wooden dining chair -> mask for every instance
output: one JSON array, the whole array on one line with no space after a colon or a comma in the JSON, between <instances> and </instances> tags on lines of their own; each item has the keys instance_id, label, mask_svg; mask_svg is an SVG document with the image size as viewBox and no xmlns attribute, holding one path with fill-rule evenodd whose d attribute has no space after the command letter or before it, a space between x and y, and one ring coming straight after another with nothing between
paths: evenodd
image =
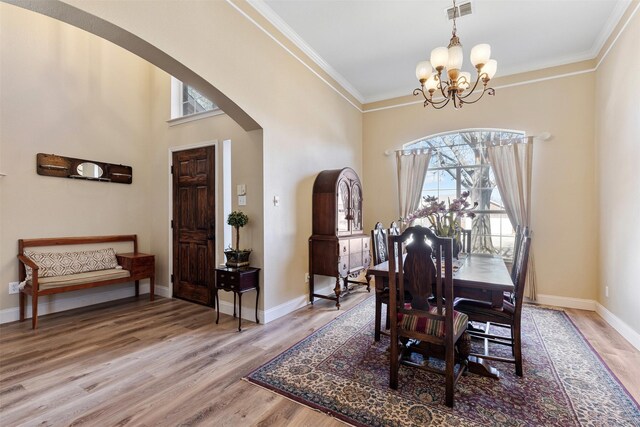
<instances>
[{"instance_id":1,"label":"wooden dining chair","mask_svg":"<svg viewBox=\"0 0 640 427\"><path fill-rule=\"evenodd\" d=\"M522 240L523 236L530 236L529 226L522 227L521 225L517 225L516 230L514 246L514 252L511 270L510 272L512 281L515 285L517 279L516 278L516 273L517 271L516 266L519 262L519 259L521 255ZM504 299L511 302L513 304L515 301L515 292L504 292Z\"/></svg>"},{"instance_id":2,"label":"wooden dining chair","mask_svg":"<svg viewBox=\"0 0 640 427\"><path fill-rule=\"evenodd\" d=\"M390 388L398 389L399 365L404 364L445 375L445 402L448 407L453 407L455 384L467 367L461 357L456 357L456 343L467 329L468 319L466 315L453 310L453 275L452 238L440 238L430 230L420 226L408 227L400 236L389 236L389 304L391 320L390 369ZM422 353L426 357L431 355L419 349L439 348L445 362L444 370L432 368L428 363L416 364L406 356L415 351ZM432 306L429 302L429 298L435 289L436 303ZM404 245L406 252L406 258L401 249ZM456 373L455 366L456 362L460 366ZM415 345L415 340L419 340L421 345Z\"/></svg>"},{"instance_id":3,"label":"wooden dining chair","mask_svg":"<svg viewBox=\"0 0 640 427\"><path fill-rule=\"evenodd\" d=\"M373 266L388 261L388 250L387 246L388 242L388 231L384 229L381 222L377 222L371 232L372 249L373 255L372 253ZM374 340L379 342L381 333L381 322L382 304L388 304L388 282L385 278L384 289L382 292L376 292L375 297L375 307ZM387 311L387 316L386 328L389 329L389 322L388 309Z\"/></svg>"},{"instance_id":4,"label":"wooden dining chair","mask_svg":"<svg viewBox=\"0 0 640 427\"><path fill-rule=\"evenodd\" d=\"M523 376L523 368L521 338L521 317L528 262L531 240L531 236L523 235L520 241L519 248L520 253L517 261L514 265L515 271L514 294L514 302L504 300L502 307L495 307L489 302L467 299L457 299L455 303L455 309L466 314L471 322L480 322L485 324L484 330L470 329L469 334L473 337L485 339L484 354L470 354L485 359L513 363L516 367L516 375ZM489 354L489 342L511 347L513 357L506 357ZM492 325L497 327L508 328L511 336L492 335L490 329Z\"/></svg>"}]
</instances>

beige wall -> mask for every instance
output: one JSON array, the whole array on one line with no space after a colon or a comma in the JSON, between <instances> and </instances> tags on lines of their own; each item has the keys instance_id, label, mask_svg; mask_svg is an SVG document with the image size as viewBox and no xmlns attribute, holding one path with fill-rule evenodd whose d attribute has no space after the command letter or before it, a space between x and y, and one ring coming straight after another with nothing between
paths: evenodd
<instances>
[{"instance_id":1,"label":"beige wall","mask_svg":"<svg viewBox=\"0 0 640 427\"><path fill-rule=\"evenodd\" d=\"M146 228L143 249L158 253L159 286L166 282L167 259L168 147L229 138L234 141L233 182L248 184L248 212L255 221L245 230L255 252L252 259L262 266L263 306L267 310L292 301L285 311L304 302L307 291L303 276L307 269L307 240L311 232L311 189L316 174L323 169L350 166L361 172L362 117L360 111L322 81L226 2L194 2L189 9L176 2L70 2L127 29L168 53L206 79L232 99L262 126L264 130L244 133L226 117L208 119L216 125L182 125L162 131L164 125L155 120L162 115L162 96L155 93L162 80L154 73L149 87L149 73L144 79L145 93L117 113L123 122L137 124L136 132L144 134L142 146L116 148L112 145L100 145L86 153L106 161L115 161L112 155L138 150L139 160L127 154L127 162L134 166L134 182L144 169L147 182L144 188L137 187L128 215L138 212L150 213L133 220L123 214L122 227L133 232ZM27 220L17 235L8 234L9 224L22 221L23 213L3 207L15 204L17 189L9 192L11 179L2 177L2 228L9 255L3 253L3 281L15 280L14 268L15 240L22 235L61 235L74 230L78 234L97 234L116 231L113 221L94 228L91 220L84 226L76 227L85 217L61 217L56 228L44 221L34 229ZM3 26L3 60L5 49L9 52L9 39L4 34L11 34L12 49L29 61L29 49L22 49L21 39L37 36L31 22L23 22L23 31L13 35L13 26ZM114 128L120 130L119 141L133 139L123 128L99 122L105 114L101 111L83 124L89 132L103 131L100 141L112 141L110 134ZM140 131L138 113L127 116L127 112L152 95L159 100L152 110L145 110L146 130ZM28 80L13 67L11 76L3 70L3 81L20 81L46 87L51 80L44 72ZM10 106L3 95L3 120L26 123L36 132L47 133L25 115L19 119L4 113ZM43 68L48 54L54 61L62 61L60 51L66 49L54 43L60 38L48 37L51 43L43 60ZM16 138L3 131L2 155L8 158ZM113 67L113 86L128 81L122 75L123 67ZM192 33L182 31L187 22L190 28L208 28L195 38ZM112 103L123 97L119 91L108 92L105 87L99 92L104 96L114 95ZM30 179L39 179L21 163L14 163ZM44 152L60 151L66 141L58 141ZM50 106L54 110L66 110L59 99ZM64 132L73 132L74 125L58 124ZM275 195L280 196L280 207L274 207L271 201ZM15 299L10 299L2 306L15 306ZM56 190L49 193L59 197L65 190ZM5 172L14 175L15 169L5 167ZM117 210L114 203L109 205L109 212ZM26 154L35 155L36 150L32 149ZM87 59L96 53L85 53ZM93 61L96 66L106 63Z\"/></svg>"},{"instance_id":2,"label":"beige wall","mask_svg":"<svg viewBox=\"0 0 640 427\"><path fill-rule=\"evenodd\" d=\"M348 166L362 172L362 118L361 113L270 38L227 2L194 2L186 9L180 2L166 1L107 2L95 1L67 1L72 5L109 21L137 35L175 58L214 85L257 121L263 127L263 167L264 257L263 261L264 305L267 310L292 300L301 301L307 289L304 283L304 274L307 270L307 241L311 231L311 191L314 177L320 170ZM192 31L184 31L184 27L205 29L195 37ZM274 207L270 200L277 194L280 198L280 206Z\"/></svg>"},{"instance_id":3,"label":"beige wall","mask_svg":"<svg viewBox=\"0 0 640 427\"><path fill-rule=\"evenodd\" d=\"M112 234L138 234L140 251L150 251L151 230L148 220L148 202L144 196L151 187L149 162L150 136L148 99L150 95L149 79L151 71L149 64L133 55L89 34L43 16L0 3L0 52L0 171L8 175L0 178L0 285L0 308L17 307L18 295L7 295L7 283L17 280L17 239L24 238ZM133 185L111 184L40 176L36 174L36 156L38 152L51 153L106 162L127 164L133 166ZM65 297L52 296L50 301ZM84 295L96 292L89 289ZM123 78L122 70L129 70Z\"/></svg>"},{"instance_id":4,"label":"beige wall","mask_svg":"<svg viewBox=\"0 0 640 427\"><path fill-rule=\"evenodd\" d=\"M596 73L595 90L595 110L596 126L595 131L600 228L601 235L599 248L600 266L600 277L597 296L598 301L617 317L640 334L640 227L637 219L640 208L640 180L637 173L640 162L640 105L638 99L640 80L640 13L636 13L621 36L600 65ZM604 295L608 286L609 296Z\"/></svg>"},{"instance_id":5,"label":"beige wall","mask_svg":"<svg viewBox=\"0 0 640 427\"><path fill-rule=\"evenodd\" d=\"M533 243L537 269L538 294L588 299L594 299L596 294L597 267L596 242L598 224L595 193L593 136L594 128L593 93L594 73L587 73L574 76L500 89L491 97L457 111L450 107L437 111L419 104L365 113L363 134L365 210L365 226L370 229L378 220L386 224L398 217L397 182L394 156L385 156L384 151L400 148L403 144L432 134L471 128L491 128L521 130L532 136L548 131L554 136L551 141L535 141L532 197L533 213L532 217Z\"/></svg>"},{"instance_id":6,"label":"beige wall","mask_svg":"<svg viewBox=\"0 0 640 427\"><path fill-rule=\"evenodd\" d=\"M241 247L254 249L251 256L252 265L263 268L263 214L262 131L247 132L225 114L171 126L166 122L170 117L170 76L155 66L151 78L151 114L153 149L150 157L151 173L154 189L149 195L151 211L155 214L150 218L151 227L154 231L151 237L151 246L159 261L157 266L158 282L164 285L169 284L170 233L169 224L170 189L168 176L169 160L169 150L196 144L216 142L216 176L217 198L216 239L216 263L224 263L224 229L228 227L223 211L222 143L226 140L231 140L231 170L232 210L241 210L249 215L250 221L241 231ZM247 206L237 206L236 184L245 184L247 189ZM254 298L245 298L244 306L253 307L255 302ZM232 295L222 292L220 298L232 301Z\"/></svg>"}]
</instances>

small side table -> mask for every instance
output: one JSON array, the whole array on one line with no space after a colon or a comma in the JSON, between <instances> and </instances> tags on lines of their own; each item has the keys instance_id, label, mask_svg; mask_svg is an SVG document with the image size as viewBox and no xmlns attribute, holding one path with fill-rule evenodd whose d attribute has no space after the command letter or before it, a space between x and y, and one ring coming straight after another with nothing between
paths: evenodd
<instances>
[{"instance_id":1,"label":"small side table","mask_svg":"<svg viewBox=\"0 0 640 427\"><path fill-rule=\"evenodd\" d=\"M116 254L117 261L124 269L130 271L131 279L135 281L135 293L136 297L139 296L139 283L140 279L150 278L150 301L154 301L155 268L155 259L154 255L136 252L137 253L126 253Z\"/></svg>"},{"instance_id":2,"label":"small side table","mask_svg":"<svg viewBox=\"0 0 640 427\"><path fill-rule=\"evenodd\" d=\"M259 274L260 268L248 267L233 268L223 267L216 269L215 292L215 300L217 312L216 323L218 325L220 311L220 307L218 295L218 290L230 291L234 293L234 317L236 317L236 294L238 297L238 331L241 331L241 323L242 319L241 314L242 307L241 302L242 294L249 291L256 290L256 302L255 309L256 323L259 323L258 314L258 303L260 290L259 287Z\"/></svg>"}]
</instances>

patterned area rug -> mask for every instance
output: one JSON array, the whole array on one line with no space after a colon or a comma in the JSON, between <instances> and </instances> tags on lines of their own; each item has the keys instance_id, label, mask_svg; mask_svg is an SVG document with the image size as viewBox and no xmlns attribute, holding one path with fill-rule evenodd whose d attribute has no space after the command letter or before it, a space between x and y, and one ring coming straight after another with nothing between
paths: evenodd
<instances>
[{"instance_id":1,"label":"patterned area rug","mask_svg":"<svg viewBox=\"0 0 640 427\"><path fill-rule=\"evenodd\" d=\"M640 409L567 317L562 311L526 306L523 311L523 334L524 378L516 377L514 365L497 362L491 363L500 370L500 381L471 374L464 375L457 384L453 410L444 405L444 377L406 366L400 367L399 388L396 392L388 387L388 356L389 338L384 335L378 344L373 339L374 299L369 298L253 372L245 379L354 425L379 426L614 426L640 426Z\"/></svg>"}]
</instances>

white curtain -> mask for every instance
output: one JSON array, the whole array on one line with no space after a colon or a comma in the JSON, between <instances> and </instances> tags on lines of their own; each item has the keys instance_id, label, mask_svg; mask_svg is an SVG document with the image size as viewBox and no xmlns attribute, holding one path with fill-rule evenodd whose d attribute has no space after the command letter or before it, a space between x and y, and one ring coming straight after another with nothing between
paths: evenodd
<instances>
[{"instance_id":1,"label":"white curtain","mask_svg":"<svg viewBox=\"0 0 640 427\"><path fill-rule=\"evenodd\" d=\"M531 212L531 187L533 146L531 138L525 143L524 141L502 145L491 145L487 147L487 152L507 214L514 228L518 225L522 227L530 226ZM525 289L526 296L532 300L536 300L536 284L533 251L532 246L529 255L527 279Z\"/></svg>"},{"instance_id":2,"label":"white curtain","mask_svg":"<svg viewBox=\"0 0 640 427\"><path fill-rule=\"evenodd\" d=\"M405 218L410 213L416 210L420 205L422 190L428 167L431 156L431 151L427 149L424 150L396 151L396 155L398 182L399 213L401 218ZM411 224L403 224L403 229Z\"/></svg>"}]
</instances>

